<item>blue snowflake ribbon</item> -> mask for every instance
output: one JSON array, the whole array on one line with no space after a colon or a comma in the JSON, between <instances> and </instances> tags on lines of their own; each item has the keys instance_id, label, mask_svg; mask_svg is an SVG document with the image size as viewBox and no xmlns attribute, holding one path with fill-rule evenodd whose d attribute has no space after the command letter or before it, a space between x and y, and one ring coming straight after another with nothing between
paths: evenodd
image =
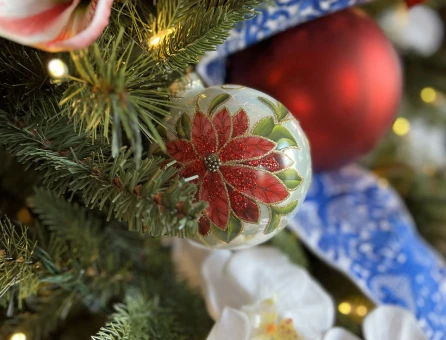
<instances>
[{"instance_id":1,"label":"blue snowflake ribbon","mask_svg":"<svg viewBox=\"0 0 446 340\"><path fill-rule=\"evenodd\" d=\"M429 245L425 242L417 232L413 221L396 192L369 172L356 166L348 166L340 170L323 174L315 175L307 198L298 213L289 224L290 228L298 234L303 242L315 253L326 262L348 275L363 291L367 295L378 304L395 304L412 311L429 339L435 340L446 339L446 264L443 258Z\"/></svg>"},{"instance_id":2,"label":"blue snowflake ribbon","mask_svg":"<svg viewBox=\"0 0 446 340\"><path fill-rule=\"evenodd\" d=\"M368 0L275 0L276 5L259 9L259 14L252 19L246 21L234 29L224 44L218 46L216 51L208 53L203 57L198 66L197 70L204 80L209 86L223 83L225 78L225 57L287 29L302 23L354 5L366 2Z\"/></svg>"}]
</instances>

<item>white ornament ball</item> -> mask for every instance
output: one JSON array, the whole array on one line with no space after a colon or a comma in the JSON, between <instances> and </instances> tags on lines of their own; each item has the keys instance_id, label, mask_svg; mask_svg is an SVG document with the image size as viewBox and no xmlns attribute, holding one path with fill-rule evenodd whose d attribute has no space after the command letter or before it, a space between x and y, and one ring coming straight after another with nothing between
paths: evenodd
<instances>
[{"instance_id":1,"label":"white ornament ball","mask_svg":"<svg viewBox=\"0 0 446 340\"><path fill-rule=\"evenodd\" d=\"M208 206L199 220L199 235L195 240L208 247L233 249L253 246L266 241L286 226L288 220L297 210L302 203L310 185L312 173L310 151L308 141L298 122L282 104L266 94L246 87L233 85L223 85L204 89L200 86L193 86L175 102L177 109L173 111L167 123L172 132L168 132L166 145L169 156L175 160L178 167L180 176L196 184L198 188L196 199L208 202Z\"/></svg>"}]
</instances>

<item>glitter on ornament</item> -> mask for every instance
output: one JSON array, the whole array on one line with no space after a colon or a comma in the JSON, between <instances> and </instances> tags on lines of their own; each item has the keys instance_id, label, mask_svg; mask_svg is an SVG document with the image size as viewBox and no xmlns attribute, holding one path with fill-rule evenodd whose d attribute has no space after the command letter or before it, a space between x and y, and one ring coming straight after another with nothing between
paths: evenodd
<instances>
[{"instance_id":1,"label":"glitter on ornament","mask_svg":"<svg viewBox=\"0 0 446 340\"><path fill-rule=\"evenodd\" d=\"M226 229L229 221L230 209L242 220L253 222L258 220L259 209L256 202L269 203L278 203L288 198L289 194L285 186L273 173L283 169L292 164L287 156L282 153L274 152L276 142L260 136L248 135L247 129L249 120L245 112L241 109L232 119L228 110L225 108L209 118L200 112L196 113L190 127L192 141L182 140L174 140L167 143L167 151L181 166L180 174L184 177L199 176L193 181L199 183L201 199L210 203L205 216L222 231ZM200 234L206 235L209 231L210 225L204 221L200 221ZM262 165L263 170L256 169L255 164ZM236 127L234 121L242 123ZM245 164L237 163L244 160Z\"/></svg>"},{"instance_id":2,"label":"glitter on ornament","mask_svg":"<svg viewBox=\"0 0 446 340\"><path fill-rule=\"evenodd\" d=\"M282 104L266 94L245 87L233 86L217 86L206 89L193 87L177 91L173 100L175 104L171 111L171 115L166 121L166 156L175 161L179 176L190 183L196 185L195 200L207 201L207 207L202 213L198 222L198 233L193 239L209 247L230 248L240 248L254 245L265 241L285 227L288 219L302 203L309 186L312 172L308 141L298 122ZM164 152L159 148L152 151L158 154Z\"/></svg>"}]
</instances>

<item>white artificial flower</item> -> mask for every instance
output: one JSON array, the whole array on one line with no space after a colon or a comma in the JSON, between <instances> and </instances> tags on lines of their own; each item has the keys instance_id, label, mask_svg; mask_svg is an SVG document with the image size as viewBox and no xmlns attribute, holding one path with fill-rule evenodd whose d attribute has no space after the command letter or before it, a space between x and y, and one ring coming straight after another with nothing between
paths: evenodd
<instances>
[{"instance_id":1,"label":"white artificial flower","mask_svg":"<svg viewBox=\"0 0 446 340\"><path fill-rule=\"evenodd\" d=\"M446 133L443 128L432 124L429 124L420 119L416 119L411 121L410 131L407 135L406 139L407 143L402 156L410 162L413 166L421 168L425 165L431 165L437 167L441 167L446 166Z\"/></svg>"},{"instance_id":2,"label":"white artificial flower","mask_svg":"<svg viewBox=\"0 0 446 340\"><path fill-rule=\"evenodd\" d=\"M404 50L412 51L420 55L427 57L432 55L438 51L442 44L444 36L444 25L439 12L427 6L418 5L408 9L406 5L398 5L385 11L381 16L378 21L381 26L386 33L398 47Z\"/></svg>"},{"instance_id":3,"label":"white artificial flower","mask_svg":"<svg viewBox=\"0 0 446 340\"><path fill-rule=\"evenodd\" d=\"M108 24L112 8L113 0L8 0L0 2L0 36L22 44L36 47L51 52L68 51L85 48L92 44L100 35Z\"/></svg>"},{"instance_id":4,"label":"white artificial flower","mask_svg":"<svg viewBox=\"0 0 446 340\"><path fill-rule=\"evenodd\" d=\"M363 323L363 332L365 340L426 340L427 338L423 333L418 325L414 316L406 310L396 306L388 306L384 305L379 307L376 309L366 317ZM334 328L329 330L322 339L325 340L360 340L359 338L347 331L341 328Z\"/></svg>"},{"instance_id":5,"label":"white artificial flower","mask_svg":"<svg viewBox=\"0 0 446 340\"><path fill-rule=\"evenodd\" d=\"M171 239L171 252L172 260L179 278L183 280L193 289L201 289L201 268L204 261L212 251L211 249L198 245L198 244L186 239L174 238L176 239ZM214 250L218 252L222 250Z\"/></svg>"},{"instance_id":6,"label":"white artificial flower","mask_svg":"<svg viewBox=\"0 0 446 340\"><path fill-rule=\"evenodd\" d=\"M288 257L275 248L263 246L236 252L212 252L202 265L204 295L209 314L217 321L207 340L277 340L281 339L296 340L317 339L334 324L334 306L331 298L309 275L306 271L291 263Z\"/></svg>"}]
</instances>

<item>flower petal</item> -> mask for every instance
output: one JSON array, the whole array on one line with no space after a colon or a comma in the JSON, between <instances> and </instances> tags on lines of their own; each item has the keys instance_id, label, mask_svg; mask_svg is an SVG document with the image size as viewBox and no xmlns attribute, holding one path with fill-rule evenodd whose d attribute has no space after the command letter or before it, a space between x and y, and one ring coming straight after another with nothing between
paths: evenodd
<instances>
[{"instance_id":1,"label":"flower petal","mask_svg":"<svg viewBox=\"0 0 446 340\"><path fill-rule=\"evenodd\" d=\"M415 318L410 312L399 307L387 305L389 306L381 306L376 309L366 317L363 323L363 332L366 340L373 340L377 339L384 340L426 340L427 338L419 327Z\"/></svg>"},{"instance_id":2,"label":"flower petal","mask_svg":"<svg viewBox=\"0 0 446 340\"><path fill-rule=\"evenodd\" d=\"M259 170L244 167L232 166L221 166L220 170L223 175L225 180L232 186L239 191L251 197L256 198L265 203L277 203L286 199L289 195L287 188L272 174Z\"/></svg>"},{"instance_id":3,"label":"flower petal","mask_svg":"<svg viewBox=\"0 0 446 340\"><path fill-rule=\"evenodd\" d=\"M209 119L204 115L200 112L197 112L194 118L192 130L192 141L195 149L200 157L206 157L216 152L217 150L217 142L216 133Z\"/></svg>"},{"instance_id":4,"label":"flower petal","mask_svg":"<svg viewBox=\"0 0 446 340\"><path fill-rule=\"evenodd\" d=\"M265 138L256 136L252 136L248 137L240 137L233 139L221 150L220 155L221 162L225 162L237 160L246 160L259 157L264 155L268 153L274 149L276 145L274 142Z\"/></svg>"},{"instance_id":5,"label":"flower petal","mask_svg":"<svg viewBox=\"0 0 446 340\"><path fill-rule=\"evenodd\" d=\"M362 340L348 331L344 329L339 327L337 327L330 329L322 338L321 336L321 340Z\"/></svg>"},{"instance_id":6,"label":"flower petal","mask_svg":"<svg viewBox=\"0 0 446 340\"><path fill-rule=\"evenodd\" d=\"M196 184L199 182L203 179L207 170L206 169L204 164L202 160L196 160L186 166L182 169L180 170L179 175L184 178L189 178L196 175L199 177L195 179L190 182Z\"/></svg>"},{"instance_id":7,"label":"flower petal","mask_svg":"<svg viewBox=\"0 0 446 340\"><path fill-rule=\"evenodd\" d=\"M204 261L209 255L211 251L209 249L199 246L188 240L184 239L175 238L172 240L171 255L177 273L180 278L186 280L186 281L192 289L201 288L201 268Z\"/></svg>"},{"instance_id":8,"label":"flower petal","mask_svg":"<svg viewBox=\"0 0 446 340\"><path fill-rule=\"evenodd\" d=\"M250 322L246 314L240 311L230 308L225 308L222 313L221 317L215 324L206 340L248 340L250 336L251 331L251 327Z\"/></svg>"},{"instance_id":9,"label":"flower petal","mask_svg":"<svg viewBox=\"0 0 446 340\"><path fill-rule=\"evenodd\" d=\"M242 109L237 114L233 116L232 121L233 127L232 138L243 135L247 130L249 126L249 120L247 115L245 111Z\"/></svg>"},{"instance_id":10,"label":"flower petal","mask_svg":"<svg viewBox=\"0 0 446 340\"><path fill-rule=\"evenodd\" d=\"M314 339L333 326L334 318L334 306L331 298L321 287L317 282L312 279L306 271L291 263L287 257L277 249L272 247L261 246L234 253L225 266L225 275L233 282L231 292L239 295L247 294L252 302L274 298L281 319L291 318L295 328L305 338Z\"/></svg>"},{"instance_id":11,"label":"flower petal","mask_svg":"<svg viewBox=\"0 0 446 340\"><path fill-rule=\"evenodd\" d=\"M229 217L229 203L227 191L220 174L217 172L207 172L204 178L201 188L201 200L208 202L208 207L206 213L210 220L219 228L223 230L226 229Z\"/></svg>"},{"instance_id":12,"label":"flower petal","mask_svg":"<svg viewBox=\"0 0 446 340\"><path fill-rule=\"evenodd\" d=\"M231 207L234 212L239 218L248 222L254 223L258 223L260 212L260 210L256 202L244 195L239 192L234 190L230 187L227 187L231 203Z\"/></svg>"},{"instance_id":13,"label":"flower petal","mask_svg":"<svg viewBox=\"0 0 446 340\"><path fill-rule=\"evenodd\" d=\"M240 290L231 277L226 274L225 268L233 253L228 250L219 250L217 251L213 251L204 262L202 268L202 285L207 309L210 315L214 320L218 320L225 307L230 307L238 309L245 305L252 303L251 297Z\"/></svg>"},{"instance_id":14,"label":"flower petal","mask_svg":"<svg viewBox=\"0 0 446 340\"><path fill-rule=\"evenodd\" d=\"M109 22L113 0L91 0L90 4L85 8L77 8L71 17L69 22L62 33L53 41L39 45L37 47L45 50L54 52L61 51L66 51L85 48L92 44L101 34Z\"/></svg>"},{"instance_id":15,"label":"flower petal","mask_svg":"<svg viewBox=\"0 0 446 340\"><path fill-rule=\"evenodd\" d=\"M208 219L204 216L203 216L199 219L198 224L198 230L201 235L206 236L209 234L210 230L210 223Z\"/></svg>"},{"instance_id":16,"label":"flower petal","mask_svg":"<svg viewBox=\"0 0 446 340\"><path fill-rule=\"evenodd\" d=\"M194 160L199 159L193 148L191 143L187 141L183 140L175 140L173 141L169 141L166 145L167 153L174 159L179 163L184 164Z\"/></svg>"},{"instance_id":17,"label":"flower petal","mask_svg":"<svg viewBox=\"0 0 446 340\"><path fill-rule=\"evenodd\" d=\"M16 0L12 1L0 1L0 36L25 45L29 45L54 40L64 28L69 21L72 14L80 2L80 0L66 1L42 0L38 1L32 0Z\"/></svg>"},{"instance_id":18,"label":"flower petal","mask_svg":"<svg viewBox=\"0 0 446 340\"><path fill-rule=\"evenodd\" d=\"M293 162L287 155L283 153L274 152L258 160L253 160L245 162L243 164L273 172L277 172L286 168L293 164Z\"/></svg>"},{"instance_id":19,"label":"flower petal","mask_svg":"<svg viewBox=\"0 0 446 340\"><path fill-rule=\"evenodd\" d=\"M16 1L1 1L0 6L0 36L7 38L25 45L31 45L51 52L79 49L86 47L96 40L108 23L113 0L91 0L89 5L83 6L80 0L63 1L59 0L18 0Z\"/></svg>"},{"instance_id":20,"label":"flower petal","mask_svg":"<svg viewBox=\"0 0 446 340\"><path fill-rule=\"evenodd\" d=\"M216 130L218 137L218 148L220 148L224 146L229 139L230 138L231 130L231 118L227 109L225 108L224 108L215 115L213 119L213 123L216 129Z\"/></svg>"}]
</instances>

